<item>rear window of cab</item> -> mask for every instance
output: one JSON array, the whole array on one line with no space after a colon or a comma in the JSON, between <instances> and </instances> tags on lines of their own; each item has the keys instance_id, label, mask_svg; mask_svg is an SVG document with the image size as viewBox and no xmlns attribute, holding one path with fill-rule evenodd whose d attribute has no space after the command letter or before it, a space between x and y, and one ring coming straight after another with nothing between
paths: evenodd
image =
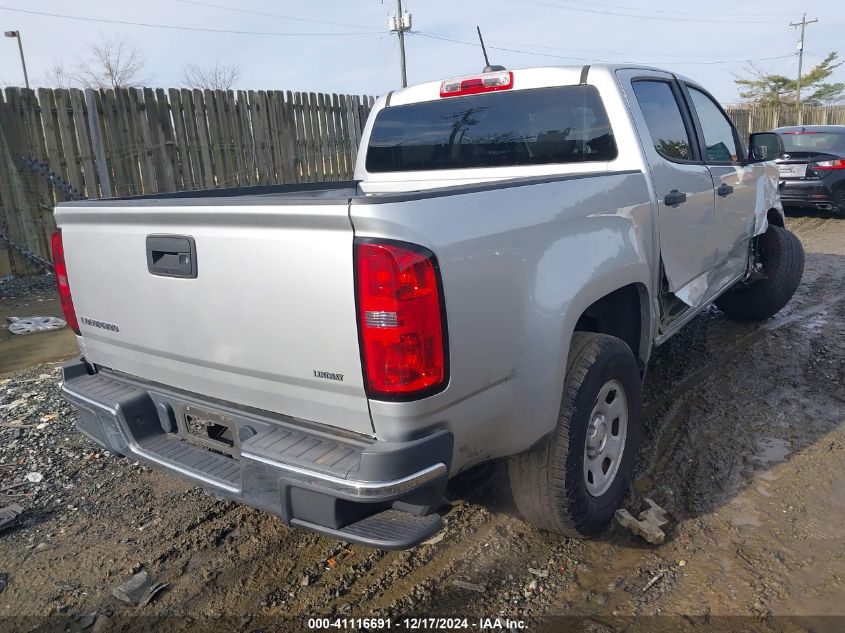
<instances>
[{"instance_id":1,"label":"rear window of cab","mask_svg":"<svg viewBox=\"0 0 845 633\"><path fill-rule=\"evenodd\" d=\"M378 113L371 132L366 157L366 168L369 173L436 170L608 161L617 158L617 148L606 112L596 87L587 85L575 85L470 95L384 108Z\"/></svg>"}]
</instances>

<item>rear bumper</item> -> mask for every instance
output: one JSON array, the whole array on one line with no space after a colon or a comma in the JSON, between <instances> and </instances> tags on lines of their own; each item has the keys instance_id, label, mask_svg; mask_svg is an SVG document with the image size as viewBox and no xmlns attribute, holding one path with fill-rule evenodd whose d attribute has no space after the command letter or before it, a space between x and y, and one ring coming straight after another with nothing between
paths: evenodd
<instances>
[{"instance_id":1,"label":"rear bumper","mask_svg":"<svg viewBox=\"0 0 845 633\"><path fill-rule=\"evenodd\" d=\"M845 210L845 196L835 194L824 180L781 180L779 188L780 196L782 203L785 207L809 207L826 211Z\"/></svg>"},{"instance_id":2,"label":"rear bumper","mask_svg":"<svg viewBox=\"0 0 845 633\"><path fill-rule=\"evenodd\" d=\"M280 516L286 523L350 542L355 542L383 549L399 549L413 546L436 532L443 525L436 511L442 503L451 460L453 439L449 431L441 431L407 442L381 442L326 427L240 408L104 370L90 375L86 364L76 360L64 366L63 396L79 410L76 428L108 450L166 470L210 490ZM206 419L228 427L230 441L224 446L187 432L184 420L187 413L208 412Z\"/></svg>"}]
</instances>

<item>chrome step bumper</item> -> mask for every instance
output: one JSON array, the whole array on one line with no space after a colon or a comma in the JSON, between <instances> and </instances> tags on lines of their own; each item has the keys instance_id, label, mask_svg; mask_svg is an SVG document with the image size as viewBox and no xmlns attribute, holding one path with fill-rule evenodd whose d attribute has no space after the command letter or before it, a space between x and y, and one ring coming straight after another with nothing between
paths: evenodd
<instances>
[{"instance_id":1,"label":"chrome step bumper","mask_svg":"<svg viewBox=\"0 0 845 633\"><path fill-rule=\"evenodd\" d=\"M107 449L173 473L207 489L281 516L287 523L333 537L385 549L407 548L430 536L442 524L435 512L442 502L451 459L453 439L450 432L440 430L410 442L382 442L310 423L240 408L104 370L91 374L84 362L76 361L64 366L63 396L78 408L77 429ZM208 440L197 440L178 419L187 410L206 409L231 428L231 445L210 449Z\"/></svg>"}]
</instances>

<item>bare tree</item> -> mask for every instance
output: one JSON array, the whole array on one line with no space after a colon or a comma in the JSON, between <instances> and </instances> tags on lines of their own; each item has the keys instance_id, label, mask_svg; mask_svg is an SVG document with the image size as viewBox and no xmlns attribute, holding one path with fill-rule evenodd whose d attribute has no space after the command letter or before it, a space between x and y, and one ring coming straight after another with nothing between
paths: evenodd
<instances>
[{"instance_id":1,"label":"bare tree","mask_svg":"<svg viewBox=\"0 0 845 633\"><path fill-rule=\"evenodd\" d=\"M73 83L83 86L101 89L139 86L149 79L144 73L145 60L137 44L123 36L101 37L100 41L89 46L89 57L79 62L73 78Z\"/></svg>"},{"instance_id":2,"label":"bare tree","mask_svg":"<svg viewBox=\"0 0 845 633\"><path fill-rule=\"evenodd\" d=\"M47 70L44 76L43 82L46 87L52 88L65 89L70 87L74 82L74 77L61 62L57 62Z\"/></svg>"},{"instance_id":3,"label":"bare tree","mask_svg":"<svg viewBox=\"0 0 845 633\"><path fill-rule=\"evenodd\" d=\"M241 72L239 66L226 65L216 62L211 65L203 66L192 64L187 65L183 70L182 82L185 87L196 89L221 90L226 91L232 89L235 83L240 77Z\"/></svg>"}]
</instances>

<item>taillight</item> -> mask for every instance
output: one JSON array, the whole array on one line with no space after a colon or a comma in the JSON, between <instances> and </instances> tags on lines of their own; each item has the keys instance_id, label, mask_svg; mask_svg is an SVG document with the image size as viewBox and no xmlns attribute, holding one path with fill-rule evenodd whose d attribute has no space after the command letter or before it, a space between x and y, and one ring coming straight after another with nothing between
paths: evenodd
<instances>
[{"instance_id":1,"label":"taillight","mask_svg":"<svg viewBox=\"0 0 845 633\"><path fill-rule=\"evenodd\" d=\"M845 159L837 159L833 160L819 161L810 164L810 168L815 171L824 171L845 169Z\"/></svg>"},{"instance_id":2,"label":"taillight","mask_svg":"<svg viewBox=\"0 0 845 633\"><path fill-rule=\"evenodd\" d=\"M355 241L359 326L361 334L362 353L368 396L391 400L419 398L430 395L445 387L447 379L447 359L445 321L442 305L441 287L436 260L430 251L410 244L367 240Z\"/></svg>"},{"instance_id":3,"label":"taillight","mask_svg":"<svg viewBox=\"0 0 845 633\"><path fill-rule=\"evenodd\" d=\"M72 299L67 275L67 271L64 254L61 230L59 228L52 236L52 250L54 270L56 278L59 296L67 324L76 334L80 333L77 319Z\"/></svg>"},{"instance_id":4,"label":"taillight","mask_svg":"<svg viewBox=\"0 0 845 633\"><path fill-rule=\"evenodd\" d=\"M441 98L505 90L513 88L513 72L507 71L500 71L474 76L469 76L446 80L441 83L440 92Z\"/></svg>"}]
</instances>

